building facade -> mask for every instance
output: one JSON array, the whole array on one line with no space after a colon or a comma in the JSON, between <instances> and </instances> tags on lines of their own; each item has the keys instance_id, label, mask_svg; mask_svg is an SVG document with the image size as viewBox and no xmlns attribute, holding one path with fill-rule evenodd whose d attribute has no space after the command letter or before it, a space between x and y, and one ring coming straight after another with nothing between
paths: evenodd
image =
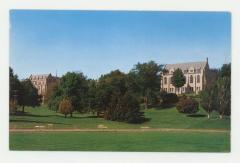
<instances>
[{"instance_id":1,"label":"building facade","mask_svg":"<svg viewBox=\"0 0 240 163\"><path fill-rule=\"evenodd\" d=\"M38 75L30 75L29 79L30 79L32 83L38 91L38 94L42 96L42 103L44 104L46 100L46 94L49 89L54 85L59 82L59 78L51 75L52 74L42 74Z\"/></svg>"},{"instance_id":2,"label":"building facade","mask_svg":"<svg viewBox=\"0 0 240 163\"><path fill-rule=\"evenodd\" d=\"M178 94L187 93L193 93L197 94L206 87L207 83L207 79L209 70L208 59L205 61L197 62L193 62L174 64L169 64L165 65L164 70L164 71L161 75L162 78L161 83L161 90L163 90L169 93L174 93ZM186 79L186 83L182 87L178 88L176 88L173 86L171 81L173 73L178 68L182 70Z\"/></svg>"}]
</instances>

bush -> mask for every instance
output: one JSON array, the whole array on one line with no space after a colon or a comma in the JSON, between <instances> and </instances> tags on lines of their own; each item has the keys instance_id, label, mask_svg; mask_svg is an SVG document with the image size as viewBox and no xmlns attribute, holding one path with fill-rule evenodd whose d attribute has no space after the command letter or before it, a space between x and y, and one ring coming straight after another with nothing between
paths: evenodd
<instances>
[{"instance_id":1,"label":"bush","mask_svg":"<svg viewBox=\"0 0 240 163\"><path fill-rule=\"evenodd\" d=\"M161 105L164 106L173 105L171 104L176 104L179 100L177 95L173 93L168 93L164 91L160 92Z\"/></svg>"},{"instance_id":2,"label":"bush","mask_svg":"<svg viewBox=\"0 0 240 163\"><path fill-rule=\"evenodd\" d=\"M10 113L11 114L16 114L17 110L17 104L16 100L10 100L9 105L9 107L10 111L9 109Z\"/></svg>"},{"instance_id":3,"label":"bush","mask_svg":"<svg viewBox=\"0 0 240 163\"><path fill-rule=\"evenodd\" d=\"M65 115L65 119L69 113L70 114L71 114L72 117L73 107L71 101L72 100L67 99L63 99L59 104L59 112Z\"/></svg>"},{"instance_id":4,"label":"bush","mask_svg":"<svg viewBox=\"0 0 240 163\"><path fill-rule=\"evenodd\" d=\"M183 96L184 97L180 98L179 102L177 103L176 107L178 111L178 112L188 114L193 114L199 111L199 103L195 100L189 97Z\"/></svg>"}]
</instances>

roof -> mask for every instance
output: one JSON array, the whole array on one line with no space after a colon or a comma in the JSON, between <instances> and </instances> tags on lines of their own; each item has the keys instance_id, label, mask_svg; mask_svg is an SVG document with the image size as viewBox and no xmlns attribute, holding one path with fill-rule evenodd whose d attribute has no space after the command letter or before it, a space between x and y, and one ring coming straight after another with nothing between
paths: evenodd
<instances>
[{"instance_id":1,"label":"roof","mask_svg":"<svg viewBox=\"0 0 240 163\"><path fill-rule=\"evenodd\" d=\"M182 70L186 70L190 68L200 69L204 69L207 64L207 61L202 61L198 62L191 62L183 63L171 64L167 64L165 67L165 69L169 70L172 69L176 69L178 68Z\"/></svg>"},{"instance_id":2,"label":"roof","mask_svg":"<svg viewBox=\"0 0 240 163\"><path fill-rule=\"evenodd\" d=\"M47 77L51 76L51 72L50 74L39 74L33 75L31 74L29 78L31 79L32 78L40 78L38 79L49 78Z\"/></svg>"}]
</instances>

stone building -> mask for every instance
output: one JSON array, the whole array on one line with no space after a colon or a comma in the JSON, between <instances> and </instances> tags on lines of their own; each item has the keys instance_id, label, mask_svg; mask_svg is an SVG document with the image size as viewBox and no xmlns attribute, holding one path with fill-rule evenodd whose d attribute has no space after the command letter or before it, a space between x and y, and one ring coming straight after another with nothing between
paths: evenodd
<instances>
[{"instance_id":1,"label":"stone building","mask_svg":"<svg viewBox=\"0 0 240 163\"><path fill-rule=\"evenodd\" d=\"M161 89L169 93L174 93L178 94L185 93L193 93L197 94L206 87L207 83L207 79L209 70L208 59L205 60L207 61L195 62L182 63L174 64L169 64L165 65L165 70L161 75L162 78L161 83ZM174 87L171 83L171 79L174 71L179 68L180 69L181 69L184 74L184 75L186 78L186 82L183 87L177 88Z\"/></svg>"},{"instance_id":2,"label":"stone building","mask_svg":"<svg viewBox=\"0 0 240 163\"><path fill-rule=\"evenodd\" d=\"M49 89L54 85L59 82L59 78L51 75L51 73L49 74L44 74L34 75L30 75L29 79L30 79L33 85L37 88L38 92L38 94L42 96L42 103L44 104L46 100L46 94Z\"/></svg>"}]
</instances>

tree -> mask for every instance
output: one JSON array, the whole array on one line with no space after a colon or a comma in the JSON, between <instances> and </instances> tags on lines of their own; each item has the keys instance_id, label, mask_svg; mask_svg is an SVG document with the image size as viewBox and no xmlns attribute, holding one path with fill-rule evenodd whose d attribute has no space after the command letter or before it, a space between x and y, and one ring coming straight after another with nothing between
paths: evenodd
<instances>
[{"instance_id":1,"label":"tree","mask_svg":"<svg viewBox=\"0 0 240 163\"><path fill-rule=\"evenodd\" d=\"M45 96L44 99L44 103L48 104L50 101L50 99L52 95L53 94L55 89L56 89L59 84L58 82L52 82L48 84L47 89L44 96Z\"/></svg>"},{"instance_id":2,"label":"tree","mask_svg":"<svg viewBox=\"0 0 240 163\"><path fill-rule=\"evenodd\" d=\"M95 112L99 113L98 110L98 102L97 95L98 91L97 86L97 81L95 80L88 80L88 96L87 94L88 100L88 110L92 112L94 114Z\"/></svg>"},{"instance_id":3,"label":"tree","mask_svg":"<svg viewBox=\"0 0 240 163\"><path fill-rule=\"evenodd\" d=\"M177 103L176 107L178 111L178 112L186 114L193 114L199 111L199 103L195 100L189 97L187 97L183 96L185 97L180 98L179 102Z\"/></svg>"},{"instance_id":4,"label":"tree","mask_svg":"<svg viewBox=\"0 0 240 163\"><path fill-rule=\"evenodd\" d=\"M88 87L88 83L86 77L82 74L84 73L68 72L60 78L60 82L59 84L54 90L50 98L49 105L50 109L55 110L58 108L60 101L64 99L65 98L69 98L67 99L71 100L72 106L74 111L82 112L86 111L85 109L88 105L87 97ZM72 113L70 113L71 115L72 117Z\"/></svg>"},{"instance_id":5,"label":"tree","mask_svg":"<svg viewBox=\"0 0 240 163\"><path fill-rule=\"evenodd\" d=\"M218 112L219 110L220 118L221 120L223 117L223 115L230 115L231 113L231 92L230 88L231 90L230 84L231 86L231 81L229 77L223 77L219 79L217 84L218 88L219 107Z\"/></svg>"},{"instance_id":6,"label":"tree","mask_svg":"<svg viewBox=\"0 0 240 163\"><path fill-rule=\"evenodd\" d=\"M214 73L214 77L212 77L205 90L204 90L200 93L201 103L202 107L206 110L208 114L208 118L210 117L210 113L214 110L218 111L220 119L222 119L224 114L225 115L230 115L231 113L231 64L224 64L221 68L220 70L213 70L211 74L212 76Z\"/></svg>"},{"instance_id":7,"label":"tree","mask_svg":"<svg viewBox=\"0 0 240 163\"><path fill-rule=\"evenodd\" d=\"M73 107L70 99L64 98L61 102L60 100L59 107L59 112L65 115L65 119L66 118L68 114L72 114L73 110Z\"/></svg>"},{"instance_id":8,"label":"tree","mask_svg":"<svg viewBox=\"0 0 240 163\"><path fill-rule=\"evenodd\" d=\"M186 79L181 69L177 68L179 69L176 69L173 73L172 80L172 84L175 88L175 92L176 92L176 88L180 88L181 87L186 83Z\"/></svg>"},{"instance_id":9,"label":"tree","mask_svg":"<svg viewBox=\"0 0 240 163\"><path fill-rule=\"evenodd\" d=\"M160 90L160 73L162 69L163 65L159 65L153 61L149 61L151 62L144 63L140 63L136 64L132 70L131 69L130 73L135 75L136 81L138 85L140 88L140 93L143 99L145 108L146 109L148 108L149 100L149 99L154 93L152 92L159 92Z\"/></svg>"},{"instance_id":10,"label":"tree","mask_svg":"<svg viewBox=\"0 0 240 163\"><path fill-rule=\"evenodd\" d=\"M161 104L160 102L161 106L166 107L168 107L172 105L175 105L178 101L179 100L177 95L173 93L168 93L165 91L160 91L159 94L161 102Z\"/></svg>"},{"instance_id":11,"label":"tree","mask_svg":"<svg viewBox=\"0 0 240 163\"><path fill-rule=\"evenodd\" d=\"M15 74L14 73L12 68L10 66L9 71L9 101L12 106L13 106L13 104L17 107L19 99L19 92L21 88L21 84L19 80L17 75Z\"/></svg>"},{"instance_id":12,"label":"tree","mask_svg":"<svg viewBox=\"0 0 240 163\"><path fill-rule=\"evenodd\" d=\"M19 91L19 99L18 103L22 108L22 112L24 112L25 105L26 106L33 106L31 107L39 106L41 102L40 99L41 99L36 88L33 85L29 79L28 79L21 81L21 87Z\"/></svg>"},{"instance_id":13,"label":"tree","mask_svg":"<svg viewBox=\"0 0 240 163\"><path fill-rule=\"evenodd\" d=\"M215 80L215 84L213 83L209 83L211 84L207 86L206 89L201 91L200 94L200 101L201 105L205 111L206 111L208 115L208 120L210 117L210 115L213 110L218 110L219 106L218 90L217 85Z\"/></svg>"},{"instance_id":14,"label":"tree","mask_svg":"<svg viewBox=\"0 0 240 163\"><path fill-rule=\"evenodd\" d=\"M9 98L10 109L14 110L16 113L18 106L21 106L22 108L22 112L24 112L25 105L26 106L30 106L34 107L39 105L40 103L40 98L38 94L37 89L32 85L31 81L27 79L22 81L19 81L18 77L14 73L12 68L9 68L10 87L9 94L10 97Z\"/></svg>"},{"instance_id":15,"label":"tree","mask_svg":"<svg viewBox=\"0 0 240 163\"><path fill-rule=\"evenodd\" d=\"M97 92L98 108L102 110L97 110L99 111L104 111L104 118L108 120L117 121L124 121L130 123L139 123L144 119L143 114L140 110L139 100L137 94L134 90L132 80L129 79L129 76L123 73L118 70L114 70L116 71L113 71L108 74L101 76L98 82L97 89L98 94Z\"/></svg>"}]
</instances>

